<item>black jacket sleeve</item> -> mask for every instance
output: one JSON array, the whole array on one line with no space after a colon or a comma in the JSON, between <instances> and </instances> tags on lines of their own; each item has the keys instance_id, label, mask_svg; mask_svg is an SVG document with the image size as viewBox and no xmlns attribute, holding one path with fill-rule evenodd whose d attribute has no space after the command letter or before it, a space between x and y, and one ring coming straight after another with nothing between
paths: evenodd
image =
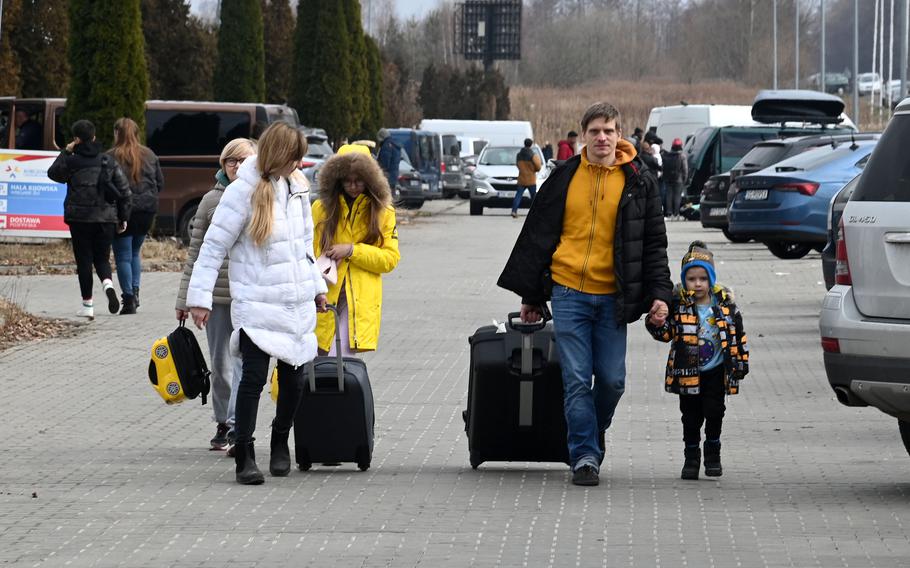
<instances>
[{"instance_id":1,"label":"black jacket sleeve","mask_svg":"<svg viewBox=\"0 0 910 568\"><path fill-rule=\"evenodd\" d=\"M127 179L119 165L115 161L111 160L112 164L112 173L111 181L113 186L117 192L117 197L116 201L118 221L123 222L127 221L130 216L132 205L131 191Z\"/></svg>"},{"instance_id":2,"label":"black jacket sleeve","mask_svg":"<svg viewBox=\"0 0 910 568\"><path fill-rule=\"evenodd\" d=\"M643 243L642 274L643 291L645 296L645 305L648 310L655 299L659 299L670 305L673 287L668 264L667 249L667 237L659 190L655 174L648 172L643 172L646 189L646 204Z\"/></svg>"},{"instance_id":3,"label":"black jacket sleeve","mask_svg":"<svg viewBox=\"0 0 910 568\"><path fill-rule=\"evenodd\" d=\"M67 154L64 150L58 156L53 163L48 169L47 176L52 180L59 183L66 183L69 181L71 173L70 169L67 163Z\"/></svg>"}]
</instances>

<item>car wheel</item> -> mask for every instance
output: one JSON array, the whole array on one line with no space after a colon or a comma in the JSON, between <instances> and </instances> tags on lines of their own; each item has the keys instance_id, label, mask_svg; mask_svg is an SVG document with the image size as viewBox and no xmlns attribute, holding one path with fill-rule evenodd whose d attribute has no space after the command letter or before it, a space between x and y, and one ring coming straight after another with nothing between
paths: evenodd
<instances>
[{"instance_id":1,"label":"car wheel","mask_svg":"<svg viewBox=\"0 0 910 568\"><path fill-rule=\"evenodd\" d=\"M180 217L177 227L176 236L186 245L188 245L190 241L192 229L192 222L196 214L198 207L198 203L188 206Z\"/></svg>"},{"instance_id":2,"label":"car wheel","mask_svg":"<svg viewBox=\"0 0 910 568\"><path fill-rule=\"evenodd\" d=\"M470 215L475 216L483 214L483 205L477 201L471 200L470 203Z\"/></svg>"},{"instance_id":3,"label":"car wheel","mask_svg":"<svg viewBox=\"0 0 910 568\"><path fill-rule=\"evenodd\" d=\"M425 200L422 199L418 200L408 200L402 201L401 206L406 209L419 209L424 205Z\"/></svg>"},{"instance_id":4,"label":"car wheel","mask_svg":"<svg viewBox=\"0 0 910 568\"><path fill-rule=\"evenodd\" d=\"M910 455L910 421L900 420L899 418L899 428L901 435L902 440L906 450Z\"/></svg>"},{"instance_id":5,"label":"car wheel","mask_svg":"<svg viewBox=\"0 0 910 568\"><path fill-rule=\"evenodd\" d=\"M470 191L468 190L463 190L465 191L460 191L457 193L459 198L465 199L469 199L470 197Z\"/></svg>"},{"instance_id":6,"label":"car wheel","mask_svg":"<svg viewBox=\"0 0 910 568\"><path fill-rule=\"evenodd\" d=\"M764 243L773 255L781 259L800 259L807 255L812 249L811 245L801 243L783 242L769 242Z\"/></svg>"},{"instance_id":7,"label":"car wheel","mask_svg":"<svg viewBox=\"0 0 910 568\"><path fill-rule=\"evenodd\" d=\"M742 235L737 235L730 232L728 228L723 228L722 231L725 237L730 241L734 243L747 243L752 239L748 236Z\"/></svg>"}]
</instances>

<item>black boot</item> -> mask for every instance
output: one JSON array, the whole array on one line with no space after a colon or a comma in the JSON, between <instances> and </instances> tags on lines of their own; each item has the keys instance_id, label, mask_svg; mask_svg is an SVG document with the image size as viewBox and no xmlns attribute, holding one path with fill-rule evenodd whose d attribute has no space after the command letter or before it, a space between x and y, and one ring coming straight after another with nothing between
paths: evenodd
<instances>
[{"instance_id":1,"label":"black boot","mask_svg":"<svg viewBox=\"0 0 910 568\"><path fill-rule=\"evenodd\" d=\"M119 314L121 315L136 314L136 307L135 296L131 295L123 294L122 297L122 303L121 308Z\"/></svg>"},{"instance_id":2,"label":"black boot","mask_svg":"<svg viewBox=\"0 0 910 568\"><path fill-rule=\"evenodd\" d=\"M701 459L701 450L696 446L694 447L686 447L684 451L685 459L684 465L681 472L681 479L692 480L698 479Z\"/></svg>"},{"instance_id":3,"label":"black boot","mask_svg":"<svg viewBox=\"0 0 910 568\"><path fill-rule=\"evenodd\" d=\"M720 476L722 475L722 468L720 455L721 445L720 441L712 442L705 441L704 446L704 457L705 475L713 477Z\"/></svg>"},{"instance_id":4,"label":"black boot","mask_svg":"<svg viewBox=\"0 0 910 568\"><path fill-rule=\"evenodd\" d=\"M246 485L256 485L264 483L264 477L256 464L255 459L254 446L252 441L246 444L239 444L235 446L236 479L238 483Z\"/></svg>"},{"instance_id":5,"label":"black boot","mask_svg":"<svg viewBox=\"0 0 910 568\"><path fill-rule=\"evenodd\" d=\"M134 289L133 287L133 293L135 304L135 308L139 308L140 303L139 302L139 287L135 287Z\"/></svg>"},{"instance_id":6,"label":"black boot","mask_svg":"<svg viewBox=\"0 0 910 568\"><path fill-rule=\"evenodd\" d=\"M289 474L291 467L291 459L288 445L289 431L279 432L273 422L272 426L271 441L271 450L269 470L272 476L276 476L283 477Z\"/></svg>"}]
</instances>

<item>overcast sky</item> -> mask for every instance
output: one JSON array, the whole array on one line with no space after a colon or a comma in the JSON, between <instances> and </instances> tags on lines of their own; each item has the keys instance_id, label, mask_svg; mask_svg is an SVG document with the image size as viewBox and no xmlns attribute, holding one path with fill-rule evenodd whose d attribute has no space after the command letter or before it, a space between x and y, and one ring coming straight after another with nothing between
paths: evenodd
<instances>
[{"instance_id":1,"label":"overcast sky","mask_svg":"<svg viewBox=\"0 0 910 568\"><path fill-rule=\"evenodd\" d=\"M398 17L402 19L406 19L412 16L416 16L420 18L439 4L439 0L393 0L395 4ZM195 14L200 10L206 10L206 7L213 7L217 5L218 0L189 0ZM370 0L360 0L364 10L367 9ZM292 7L296 5L296 0L291 0Z\"/></svg>"}]
</instances>

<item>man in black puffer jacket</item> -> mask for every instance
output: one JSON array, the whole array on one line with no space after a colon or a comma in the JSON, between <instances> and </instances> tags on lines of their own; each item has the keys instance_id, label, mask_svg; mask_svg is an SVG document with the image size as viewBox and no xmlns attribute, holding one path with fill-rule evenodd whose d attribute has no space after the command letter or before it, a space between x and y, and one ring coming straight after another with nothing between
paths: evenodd
<instances>
[{"instance_id":1,"label":"man in black puffer jacket","mask_svg":"<svg viewBox=\"0 0 910 568\"><path fill-rule=\"evenodd\" d=\"M539 191L498 284L522 297L521 318L524 322L536 322L547 312L546 301L551 301L555 335L562 368L569 453L575 485L597 485L604 452L604 438L625 385L626 326L648 312L657 320L667 317L672 288L666 250L667 240L656 176L640 161L632 144L622 138L619 110L606 103L596 103L587 110L581 122L585 147L580 155L573 156L552 172Z\"/></svg>"},{"instance_id":2,"label":"man in black puffer jacket","mask_svg":"<svg viewBox=\"0 0 910 568\"><path fill-rule=\"evenodd\" d=\"M48 170L48 177L56 182L67 184L67 193L64 202L64 220L69 226L82 298L82 306L77 315L90 319L94 319L92 267L97 272L108 300L110 313L117 313L120 306L112 281L112 272L110 261L111 245L116 233L124 231L130 214L131 198L129 186L125 177L115 160L102 154L102 145L95 141L95 126L87 120L79 120L72 125L74 139L58 157Z\"/></svg>"}]
</instances>

